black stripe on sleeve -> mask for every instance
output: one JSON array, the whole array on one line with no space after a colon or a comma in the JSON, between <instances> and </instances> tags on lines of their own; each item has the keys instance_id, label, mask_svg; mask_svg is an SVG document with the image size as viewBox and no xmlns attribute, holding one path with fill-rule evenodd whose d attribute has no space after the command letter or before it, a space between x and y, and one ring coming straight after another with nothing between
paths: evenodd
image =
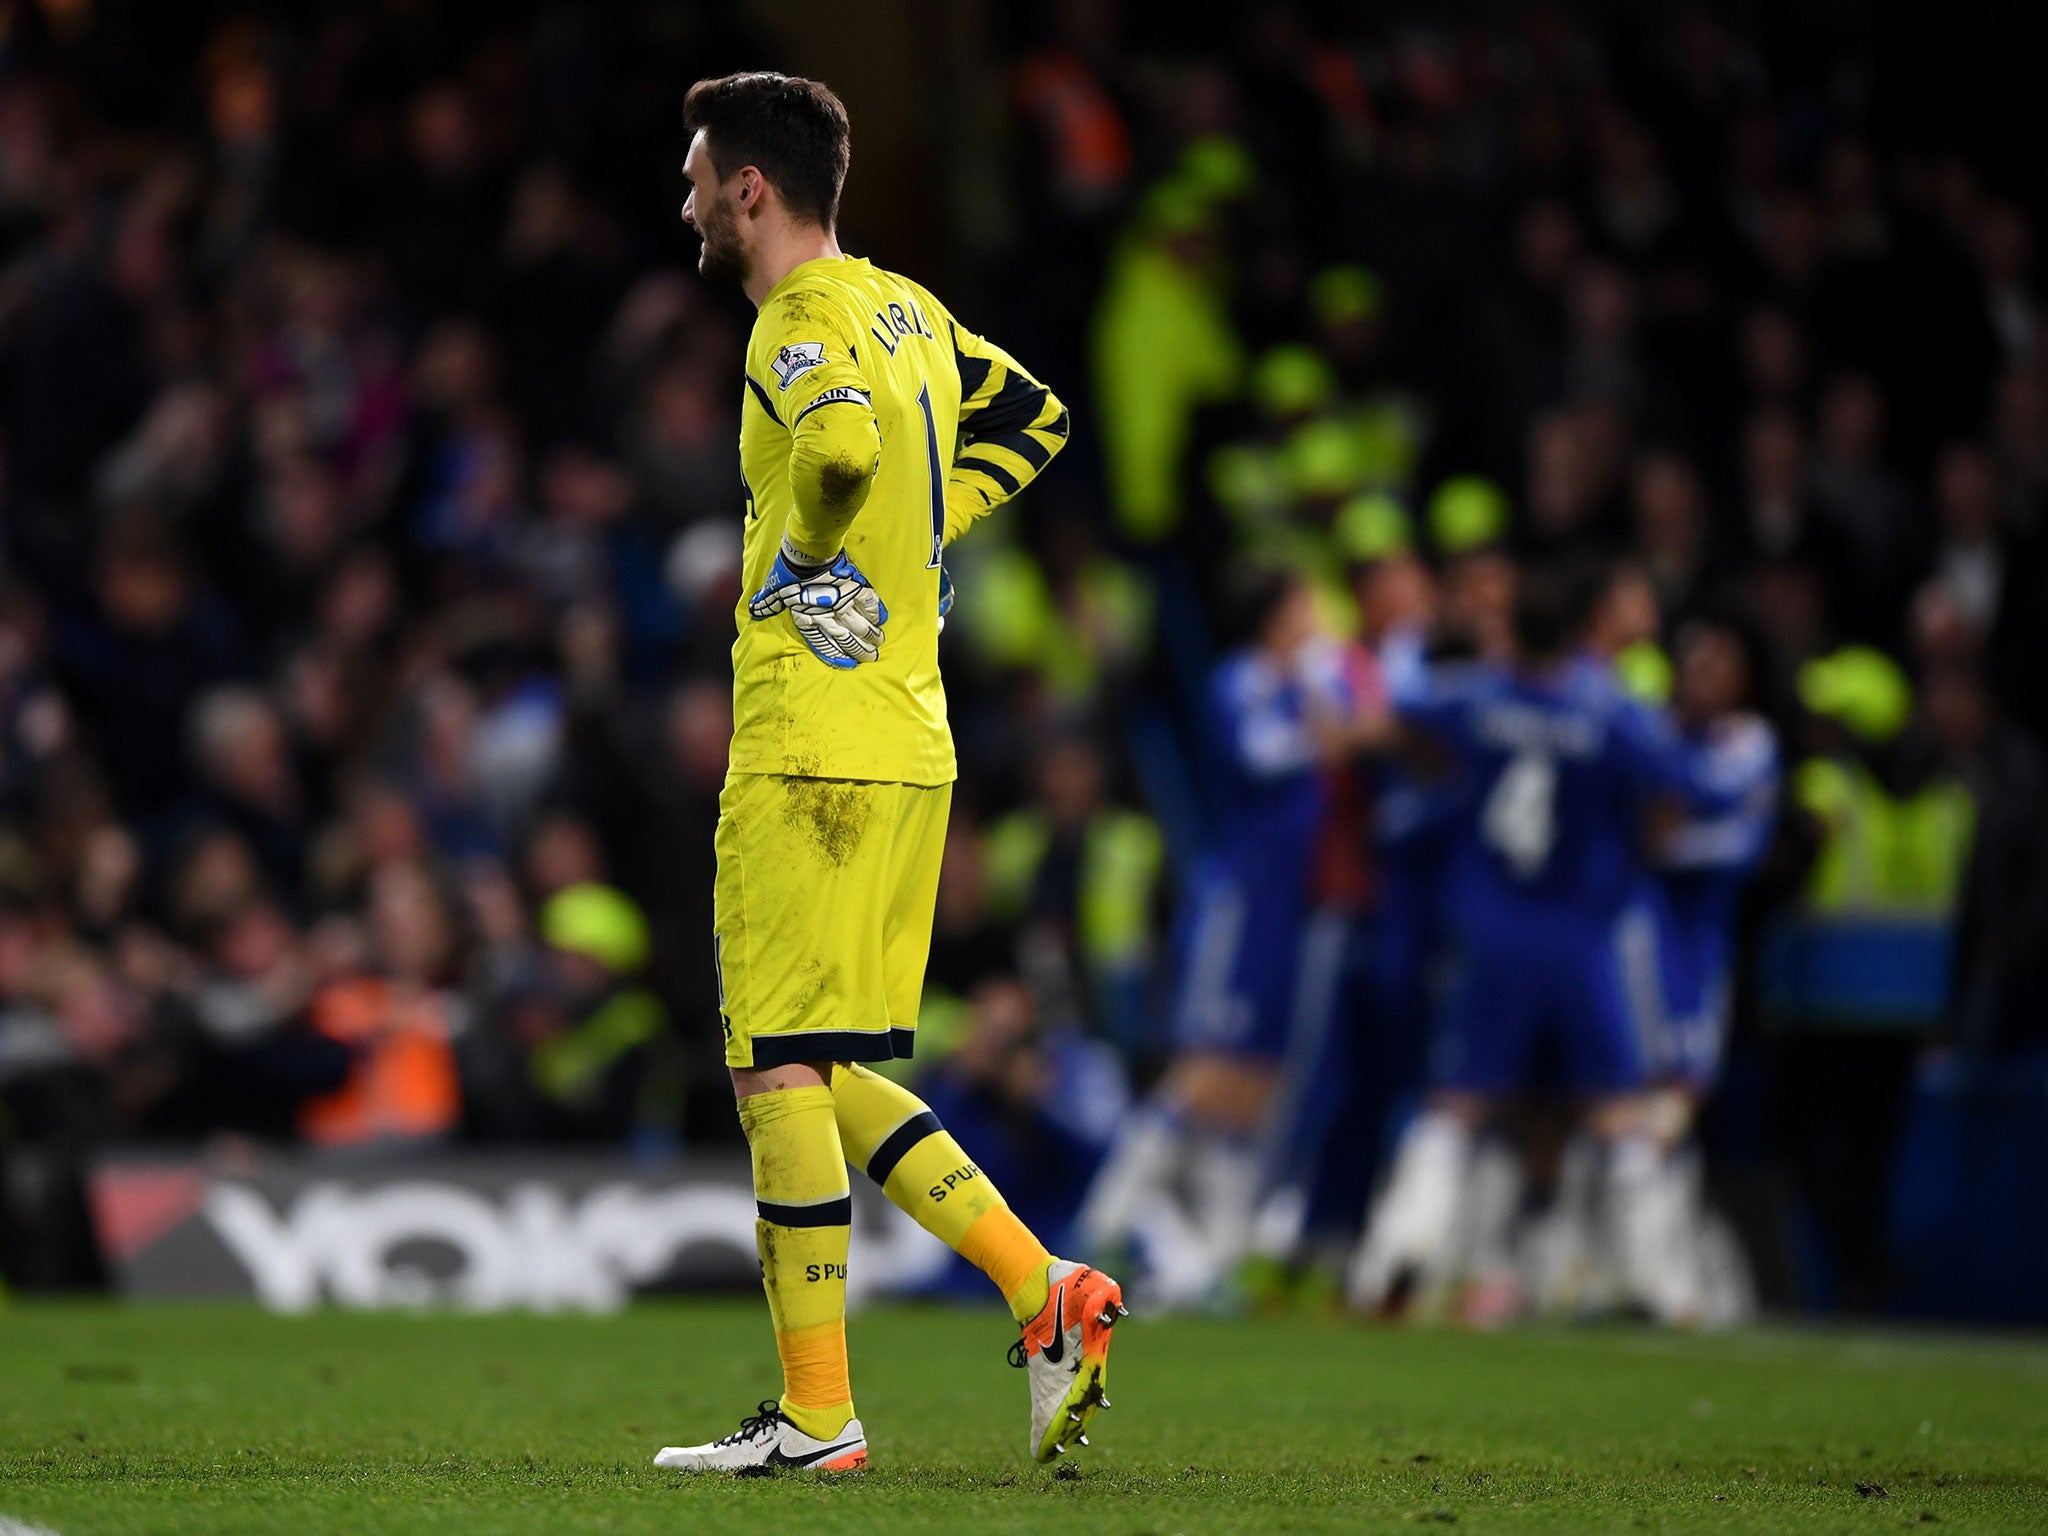
<instances>
[{"instance_id":1,"label":"black stripe on sleeve","mask_svg":"<svg viewBox=\"0 0 2048 1536\"><path fill-rule=\"evenodd\" d=\"M775 1225L794 1228L811 1228L850 1225L852 1217L851 1195L811 1205L787 1205L757 1199L757 1210L761 1219Z\"/></svg>"},{"instance_id":2,"label":"black stripe on sleeve","mask_svg":"<svg viewBox=\"0 0 2048 1536\"><path fill-rule=\"evenodd\" d=\"M1043 408L1049 392L1045 386L1019 373L1012 373L993 397L969 419L970 436L983 437L1025 430L1033 425Z\"/></svg>"},{"instance_id":3,"label":"black stripe on sleeve","mask_svg":"<svg viewBox=\"0 0 2048 1536\"><path fill-rule=\"evenodd\" d=\"M955 460L955 469L972 471L985 475L1003 489L1006 496L1015 496L1021 489L1021 484L1014 475L997 465L978 458L962 457Z\"/></svg>"},{"instance_id":4,"label":"black stripe on sleeve","mask_svg":"<svg viewBox=\"0 0 2048 1536\"><path fill-rule=\"evenodd\" d=\"M963 402L969 401L986 380L993 360L968 356L959 350L956 329L954 335L954 347L961 388L960 395Z\"/></svg>"},{"instance_id":5,"label":"black stripe on sleeve","mask_svg":"<svg viewBox=\"0 0 2048 1536\"><path fill-rule=\"evenodd\" d=\"M975 439L976 446L998 446L1017 455L1031 465L1034 472L1041 470L1050 462L1052 450L1028 433L1005 434L998 438L980 436Z\"/></svg>"},{"instance_id":6,"label":"black stripe on sleeve","mask_svg":"<svg viewBox=\"0 0 2048 1536\"><path fill-rule=\"evenodd\" d=\"M744 375L746 384L769 417L779 425L783 424L778 412L764 387L749 374Z\"/></svg>"},{"instance_id":7,"label":"black stripe on sleeve","mask_svg":"<svg viewBox=\"0 0 2048 1536\"><path fill-rule=\"evenodd\" d=\"M871 1154L866 1167L869 1177L878 1185L884 1184L905 1155L923 1140L942 1131L943 1127L935 1113L927 1109L912 1116L888 1135Z\"/></svg>"}]
</instances>

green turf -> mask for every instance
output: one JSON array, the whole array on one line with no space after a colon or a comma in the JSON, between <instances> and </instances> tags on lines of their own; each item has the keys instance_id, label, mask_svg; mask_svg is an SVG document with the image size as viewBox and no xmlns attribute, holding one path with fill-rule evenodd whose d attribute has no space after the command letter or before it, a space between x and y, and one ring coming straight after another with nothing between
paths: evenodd
<instances>
[{"instance_id":1,"label":"green turf","mask_svg":"<svg viewBox=\"0 0 2048 1536\"><path fill-rule=\"evenodd\" d=\"M2035 1340L1770 1332L1690 1339L1626 1331L1540 1331L1491 1337L1295 1323L1168 1322L1119 1328L1109 1412L1084 1460L1055 1476L1025 1461L1024 1384L1001 1360L1009 1335L999 1315L920 1309L871 1310L852 1323L859 1402L872 1439L873 1471L843 1481L684 1479L647 1464L660 1444L723 1433L769 1387L772 1364L759 1305L725 1301L640 1308L614 1318L273 1317L237 1309L22 1305L0 1313L0 1514L72 1536L260 1532L750 1532L766 1536L1058 1531L1102 1535L1408 1530L1450 1522L1472 1531L1878 1531L1930 1523L1963 1531L2048 1531L2048 1344Z\"/></svg>"}]
</instances>

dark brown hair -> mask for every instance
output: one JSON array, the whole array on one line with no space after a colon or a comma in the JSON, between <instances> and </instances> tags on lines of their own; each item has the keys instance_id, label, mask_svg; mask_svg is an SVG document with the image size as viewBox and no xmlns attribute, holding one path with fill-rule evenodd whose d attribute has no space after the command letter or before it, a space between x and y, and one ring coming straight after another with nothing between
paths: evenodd
<instances>
[{"instance_id":1,"label":"dark brown hair","mask_svg":"<svg viewBox=\"0 0 2048 1536\"><path fill-rule=\"evenodd\" d=\"M687 93L684 108L685 126L692 133L708 129L706 146L714 167L723 178L748 165L754 165L775 188L790 212L830 230L835 226L840 193L850 162L850 125L845 108L834 92L821 82L770 72L745 72L697 82Z\"/></svg>"}]
</instances>

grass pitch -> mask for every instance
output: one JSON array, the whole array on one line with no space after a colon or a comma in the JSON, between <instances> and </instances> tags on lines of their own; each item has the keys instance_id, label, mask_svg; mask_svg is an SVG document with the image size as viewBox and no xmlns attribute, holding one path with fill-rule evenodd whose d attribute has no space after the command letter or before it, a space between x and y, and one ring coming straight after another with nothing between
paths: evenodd
<instances>
[{"instance_id":1,"label":"grass pitch","mask_svg":"<svg viewBox=\"0 0 2048 1536\"><path fill-rule=\"evenodd\" d=\"M232 1308L20 1305L0 1314L0 1533L9 1518L70 1536L299 1532L798 1533L815 1536L1060 1532L1105 1536L1172 1533L1409 1531L1451 1524L1468 1531L1883 1531L1927 1525L1962 1531L2048 1531L2048 1341L1771 1331L1692 1339L1621 1330L1539 1331L1485 1337L1304 1322L1132 1321L1117 1331L1110 1410L1088 1450L1056 1475L1027 1461L1025 1386L1001 1359L1011 1334L1001 1315L900 1307L861 1313L851 1326L858 1400L872 1442L873 1470L842 1481L686 1479L648 1465L658 1446L727 1432L776 1381L760 1304L725 1300L643 1307L614 1318L319 1315L290 1320Z\"/></svg>"}]
</instances>

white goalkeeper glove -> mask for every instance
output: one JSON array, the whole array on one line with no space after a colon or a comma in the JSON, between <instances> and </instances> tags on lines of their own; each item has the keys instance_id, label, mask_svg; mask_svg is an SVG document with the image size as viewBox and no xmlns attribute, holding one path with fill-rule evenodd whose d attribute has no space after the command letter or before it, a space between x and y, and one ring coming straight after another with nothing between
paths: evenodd
<instances>
[{"instance_id":1,"label":"white goalkeeper glove","mask_svg":"<svg viewBox=\"0 0 2048 1536\"><path fill-rule=\"evenodd\" d=\"M877 660L888 616L888 610L865 576L843 550L826 565L809 564L794 556L786 538L764 585L749 601L749 614L757 622L788 612L800 637L821 661L838 670Z\"/></svg>"}]
</instances>

